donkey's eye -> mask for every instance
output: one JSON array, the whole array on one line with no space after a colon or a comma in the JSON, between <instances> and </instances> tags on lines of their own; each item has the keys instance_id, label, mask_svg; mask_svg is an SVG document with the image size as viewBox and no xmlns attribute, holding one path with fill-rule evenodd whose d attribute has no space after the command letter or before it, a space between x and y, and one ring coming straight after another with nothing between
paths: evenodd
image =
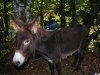
<instances>
[{"instance_id":1,"label":"donkey's eye","mask_svg":"<svg viewBox=\"0 0 100 75\"><path fill-rule=\"evenodd\" d=\"M26 45L30 43L30 39L28 39L24 41L24 45Z\"/></svg>"}]
</instances>

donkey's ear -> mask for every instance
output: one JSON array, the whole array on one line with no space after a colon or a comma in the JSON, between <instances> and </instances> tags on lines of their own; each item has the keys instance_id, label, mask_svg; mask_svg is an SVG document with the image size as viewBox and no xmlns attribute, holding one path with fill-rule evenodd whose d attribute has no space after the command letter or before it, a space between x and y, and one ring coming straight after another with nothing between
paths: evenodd
<instances>
[{"instance_id":1,"label":"donkey's ear","mask_svg":"<svg viewBox=\"0 0 100 75\"><path fill-rule=\"evenodd\" d=\"M36 32L37 34L37 29L40 22L40 16L39 15L29 24L29 28L31 32L35 34Z\"/></svg>"},{"instance_id":2,"label":"donkey's ear","mask_svg":"<svg viewBox=\"0 0 100 75\"><path fill-rule=\"evenodd\" d=\"M22 31L23 29L24 23L20 21L20 20L16 18L12 15L10 15L10 20L11 18L12 23L14 26L15 31L17 32L18 31Z\"/></svg>"}]
</instances>

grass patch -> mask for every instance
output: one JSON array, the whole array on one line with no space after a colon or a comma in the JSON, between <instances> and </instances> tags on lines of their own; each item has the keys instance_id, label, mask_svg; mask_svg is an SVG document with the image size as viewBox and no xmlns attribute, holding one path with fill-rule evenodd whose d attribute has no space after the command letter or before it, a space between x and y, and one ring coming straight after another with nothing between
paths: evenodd
<instances>
[{"instance_id":1,"label":"grass patch","mask_svg":"<svg viewBox=\"0 0 100 75\"><path fill-rule=\"evenodd\" d=\"M65 75L71 75L71 73L70 69L66 68L62 69L62 74Z\"/></svg>"}]
</instances>

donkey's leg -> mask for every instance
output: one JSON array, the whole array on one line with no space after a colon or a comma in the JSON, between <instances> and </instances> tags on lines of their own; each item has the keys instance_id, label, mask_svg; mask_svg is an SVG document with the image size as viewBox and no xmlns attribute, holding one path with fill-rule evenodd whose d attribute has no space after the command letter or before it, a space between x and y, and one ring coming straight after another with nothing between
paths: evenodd
<instances>
[{"instance_id":1,"label":"donkey's leg","mask_svg":"<svg viewBox=\"0 0 100 75\"><path fill-rule=\"evenodd\" d=\"M58 71L58 75L61 75L61 61L59 61L55 63L57 71Z\"/></svg>"},{"instance_id":2,"label":"donkey's leg","mask_svg":"<svg viewBox=\"0 0 100 75\"><path fill-rule=\"evenodd\" d=\"M51 72L51 75L55 75L54 70L54 63L48 62Z\"/></svg>"},{"instance_id":3,"label":"donkey's leg","mask_svg":"<svg viewBox=\"0 0 100 75\"><path fill-rule=\"evenodd\" d=\"M78 71L80 68L80 66L84 57L84 53L83 52L79 54L79 60L77 66L75 70Z\"/></svg>"},{"instance_id":4,"label":"donkey's leg","mask_svg":"<svg viewBox=\"0 0 100 75\"><path fill-rule=\"evenodd\" d=\"M76 65L79 57L79 52L76 52L75 54L75 58L73 64L72 62L72 67Z\"/></svg>"},{"instance_id":5,"label":"donkey's leg","mask_svg":"<svg viewBox=\"0 0 100 75\"><path fill-rule=\"evenodd\" d=\"M75 70L78 71L80 68L80 64L81 66L82 61L84 58L84 51L86 47L86 45L84 41L83 42L80 48L79 53L79 60L77 66Z\"/></svg>"}]
</instances>

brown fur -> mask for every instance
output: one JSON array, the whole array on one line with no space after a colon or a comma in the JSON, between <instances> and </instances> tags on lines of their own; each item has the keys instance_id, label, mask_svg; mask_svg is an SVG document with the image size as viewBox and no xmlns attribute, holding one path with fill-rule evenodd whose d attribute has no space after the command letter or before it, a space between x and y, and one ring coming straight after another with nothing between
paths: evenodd
<instances>
[{"instance_id":1,"label":"brown fur","mask_svg":"<svg viewBox=\"0 0 100 75\"><path fill-rule=\"evenodd\" d=\"M61 75L61 59L67 58L69 56L75 54L75 59L73 63L73 65L76 65L78 60L78 64L76 70L78 70L80 68L81 62L84 56L83 52L86 46L86 43L88 35L88 31L86 27L82 25L76 24L78 25L71 26L60 30L56 30L51 32L47 32L47 31L41 28L38 28L39 23L40 19L40 16L38 16L35 20L30 23L28 27L24 27L23 25L24 31L17 32L16 39L17 37L17 45L16 49L18 50L22 50L20 51L23 52L24 57L26 57L28 59L31 54L36 50L48 61L51 71L51 75L54 75L54 65L55 63L58 73L58 75ZM27 40L25 39L30 39L31 41L29 45L27 45L27 47L23 45L22 41ZM18 24L20 24L20 21L17 20L13 19L13 16L11 16L11 18L14 22L15 26L19 27L20 29L19 25L17 25L17 21L18 21Z\"/></svg>"}]
</instances>

